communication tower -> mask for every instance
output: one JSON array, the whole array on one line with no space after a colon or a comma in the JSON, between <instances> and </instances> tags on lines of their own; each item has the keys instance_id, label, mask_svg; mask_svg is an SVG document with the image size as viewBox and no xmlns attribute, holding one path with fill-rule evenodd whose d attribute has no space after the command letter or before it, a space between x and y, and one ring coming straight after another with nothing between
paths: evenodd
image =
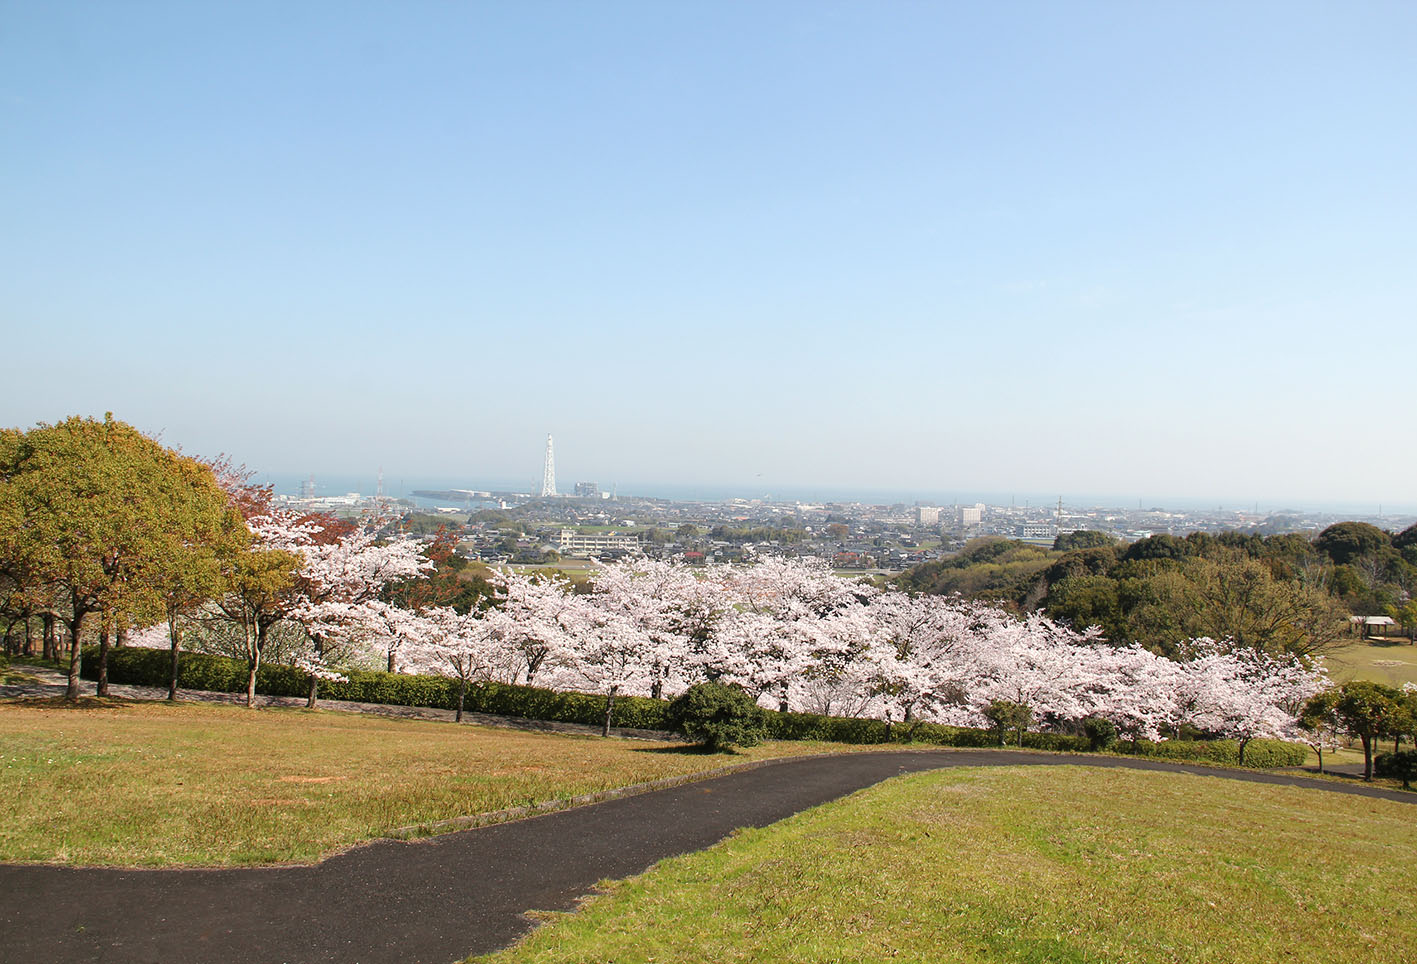
<instances>
[{"instance_id":1,"label":"communication tower","mask_svg":"<svg viewBox=\"0 0 1417 964\"><path fill-rule=\"evenodd\" d=\"M540 497L553 497L557 495L556 488L553 443L552 435L548 434L546 442L543 477L540 493Z\"/></svg>"}]
</instances>

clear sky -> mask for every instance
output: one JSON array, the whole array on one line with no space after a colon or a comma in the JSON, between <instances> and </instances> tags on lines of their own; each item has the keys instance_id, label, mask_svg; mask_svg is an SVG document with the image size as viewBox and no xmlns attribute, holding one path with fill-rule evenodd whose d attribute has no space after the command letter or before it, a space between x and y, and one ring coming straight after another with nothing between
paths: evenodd
<instances>
[{"instance_id":1,"label":"clear sky","mask_svg":"<svg viewBox=\"0 0 1417 964\"><path fill-rule=\"evenodd\" d=\"M0 12L0 423L20 426L106 410L198 455L222 452L263 471L483 480L537 477L546 433L555 432L562 485L576 481L1080 493L1244 501L1417 504L1417 3L906 3L902 2L90 3L3 0Z\"/></svg>"}]
</instances>

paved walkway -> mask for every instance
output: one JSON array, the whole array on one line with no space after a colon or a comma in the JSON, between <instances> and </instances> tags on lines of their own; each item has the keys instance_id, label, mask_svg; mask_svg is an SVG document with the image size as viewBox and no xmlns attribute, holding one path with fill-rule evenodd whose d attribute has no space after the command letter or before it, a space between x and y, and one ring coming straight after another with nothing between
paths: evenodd
<instances>
[{"instance_id":1,"label":"paved walkway","mask_svg":"<svg viewBox=\"0 0 1417 964\"><path fill-rule=\"evenodd\" d=\"M1284 774L1217 769L1120 758L983 750L875 752L788 760L715 778L519 821L412 842L381 840L311 866L224 870L132 870L0 865L0 961L21 964L97 962L240 962L441 964L508 945L531 927L522 914L529 909L567 910L599 880L637 875L659 859L708 847L739 827L759 827L902 773L954 766L1084 765L1198 774L1206 777L1301 787L1417 803L1417 795Z\"/></svg>"}]
</instances>

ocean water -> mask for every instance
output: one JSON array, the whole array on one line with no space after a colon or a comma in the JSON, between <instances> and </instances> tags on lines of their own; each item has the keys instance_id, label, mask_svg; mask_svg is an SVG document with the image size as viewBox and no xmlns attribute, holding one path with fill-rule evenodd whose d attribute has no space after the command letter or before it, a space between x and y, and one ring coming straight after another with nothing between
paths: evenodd
<instances>
[{"instance_id":1,"label":"ocean water","mask_svg":"<svg viewBox=\"0 0 1417 964\"><path fill-rule=\"evenodd\" d=\"M1063 493L1026 490L1013 492L936 488L849 487L805 484L644 482L614 483L618 495L686 501L724 501L739 499L810 503L839 502L879 505L970 505L1055 507L1060 496L1065 508L1163 509L1169 511L1227 511L1273 513L1319 513L1367 518L1379 516L1396 518L1417 516L1417 503L1374 504L1339 500L1202 499L1181 494ZM401 476L386 471L384 478L385 494L395 497L409 497L414 490L465 489L535 493L541 480L497 478L470 479L441 476ZM316 494L327 496L354 493L371 497L377 490L377 475L315 474ZM273 474L258 477L258 481L274 485L278 494L296 495L308 475ZM604 490L611 491L611 483L600 483Z\"/></svg>"}]
</instances>

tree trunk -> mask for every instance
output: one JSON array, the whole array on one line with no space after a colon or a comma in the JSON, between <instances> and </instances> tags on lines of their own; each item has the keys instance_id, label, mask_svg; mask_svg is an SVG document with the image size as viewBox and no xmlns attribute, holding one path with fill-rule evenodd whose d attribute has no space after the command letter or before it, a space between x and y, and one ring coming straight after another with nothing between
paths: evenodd
<instances>
[{"instance_id":1,"label":"tree trunk","mask_svg":"<svg viewBox=\"0 0 1417 964\"><path fill-rule=\"evenodd\" d=\"M57 661L56 621L57 622L55 614L47 612L42 615L43 623L42 650L42 658L46 661Z\"/></svg>"},{"instance_id":2,"label":"tree trunk","mask_svg":"<svg viewBox=\"0 0 1417 964\"><path fill-rule=\"evenodd\" d=\"M1365 765L1364 778L1365 782L1372 782L1373 774L1372 747L1372 737L1367 734L1363 734L1360 738L1363 746L1365 761Z\"/></svg>"},{"instance_id":3,"label":"tree trunk","mask_svg":"<svg viewBox=\"0 0 1417 964\"><path fill-rule=\"evenodd\" d=\"M312 672L310 677L310 681L307 705L307 709L315 709L318 696L319 678L316 674ZM320 636L315 636L312 641L315 654L317 658L322 654L322 642Z\"/></svg>"},{"instance_id":4,"label":"tree trunk","mask_svg":"<svg viewBox=\"0 0 1417 964\"><path fill-rule=\"evenodd\" d=\"M176 638L171 638L170 643L170 658L168 691L166 699L175 703L177 697L180 663L180 644Z\"/></svg>"},{"instance_id":5,"label":"tree trunk","mask_svg":"<svg viewBox=\"0 0 1417 964\"><path fill-rule=\"evenodd\" d=\"M391 649L387 655L387 672L391 674L395 672L395 654Z\"/></svg>"},{"instance_id":6,"label":"tree trunk","mask_svg":"<svg viewBox=\"0 0 1417 964\"><path fill-rule=\"evenodd\" d=\"M463 717L465 698L468 688L468 684L466 679L460 679L460 683L458 701L455 718L455 722L461 723Z\"/></svg>"},{"instance_id":7,"label":"tree trunk","mask_svg":"<svg viewBox=\"0 0 1417 964\"><path fill-rule=\"evenodd\" d=\"M246 703L247 708L253 708L258 670L259 669L260 655L259 650L249 662L249 670Z\"/></svg>"},{"instance_id":8,"label":"tree trunk","mask_svg":"<svg viewBox=\"0 0 1417 964\"><path fill-rule=\"evenodd\" d=\"M179 677L179 660L181 640L181 632L178 627L175 616L169 616L168 622L171 657L170 662L169 683L167 699L176 702Z\"/></svg>"},{"instance_id":9,"label":"tree trunk","mask_svg":"<svg viewBox=\"0 0 1417 964\"><path fill-rule=\"evenodd\" d=\"M1318 772L1321 776L1324 774L1323 753L1322 746L1317 746L1315 749L1318 756Z\"/></svg>"},{"instance_id":10,"label":"tree trunk","mask_svg":"<svg viewBox=\"0 0 1417 964\"><path fill-rule=\"evenodd\" d=\"M602 732L602 737L609 737L613 718L613 709L616 697L616 689L612 689L607 696L606 710Z\"/></svg>"},{"instance_id":11,"label":"tree trunk","mask_svg":"<svg viewBox=\"0 0 1417 964\"><path fill-rule=\"evenodd\" d=\"M1246 747L1249 741L1248 739L1243 739L1239 741L1239 751L1238 764L1243 767L1244 765L1244 756Z\"/></svg>"},{"instance_id":12,"label":"tree trunk","mask_svg":"<svg viewBox=\"0 0 1417 964\"><path fill-rule=\"evenodd\" d=\"M23 650L23 654L27 657L33 657L34 653L34 639L31 622L31 618L28 614L25 619L25 638Z\"/></svg>"},{"instance_id":13,"label":"tree trunk","mask_svg":"<svg viewBox=\"0 0 1417 964\"><path fill-rule=\"evenodd\" d=\"M65 698L66 702L76 702L79 696L80 642L85 614L81 612L69 620L68 625L71 636L69 647L69 661Z\"/></svg>"},{"instance_id":14,"label":"tree trunk","mask_svg":"<svg viewBox=\"0 0 1417 964\"><path fill-rule=\"evenodd\" d=\"M249 660L249 671L247 691L247 708L253 708L258 671L269 626L263 625L258 622L255 630L256 634L253 648L251 652L253 657Z\"/></svg>"},{"instance_id":15,"label":"tree trunk","mask_svg":"<svg viewBox=\"0 0 1417 964\"><path fill-rule=\"evenodd\" d=\"M127 648L128 628L125 626L117 630L114 640L114 648Z\"/></svg>"},{"instance_id":16,"label":"tree trunk","mask_svg":"<svg viewBox=\"0 0 1417 964\"><path fill-rule=\"evenodd\" d=\"M98 677L96 691L96 696L105 698L109 696L107 664L110 645L110 633L106 626L100 630L100 640Z\"/></svg>"},{"instance_id":17,"label":"tree trunk","mask_svg":"<svg viewBox=\"0 0 1417 964\"><path fill-rule=\"evenodd\" d=\"M663 679L656 678L652 685L651 697L655 699L661 699L663 694Z\"/></svg>"}]
</instances>

